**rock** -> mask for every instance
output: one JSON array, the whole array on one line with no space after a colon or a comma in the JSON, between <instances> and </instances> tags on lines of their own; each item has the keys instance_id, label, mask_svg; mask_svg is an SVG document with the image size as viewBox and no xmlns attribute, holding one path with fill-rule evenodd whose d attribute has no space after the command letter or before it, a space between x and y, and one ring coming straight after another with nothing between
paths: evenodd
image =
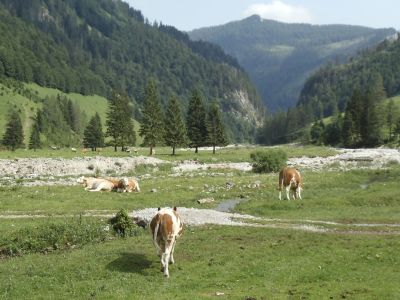
<instances>
[{"instance_id":1,"label":"rock","mask_svg":"<svg viewBox=\"0 0 400 300\"><path fill-rule=\"evenodd\" d=\"M214 202L214 198L210 197L211 198L205 198L197 200L198 203L201 204L210 203Z\"/></svg>"},{"instance_id":2,"label":"rock","mask_svg":"<svg viewBox=\"0 0 400 300\"><path fill-rule=\"evenodd\" d=\"M226 189L228 190L232 189L235 185L234 183L229 181L230 182L226 182Z\"/></svg>"},{"instance_id":3,"label":"rock","mask_svg":"<svg viewBox=\"0 0 400 300\"><path fill-rule=\"evenodd\" d=\"M151 190L152 193L157 193L159 191L155 188L154 188L152 189Z\"/></svg>"}]
</instances>

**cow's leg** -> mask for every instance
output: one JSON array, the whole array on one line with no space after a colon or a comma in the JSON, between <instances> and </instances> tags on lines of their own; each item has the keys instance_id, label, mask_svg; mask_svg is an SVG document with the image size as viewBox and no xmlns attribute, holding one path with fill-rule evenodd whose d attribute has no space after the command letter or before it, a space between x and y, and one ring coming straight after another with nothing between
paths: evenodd
<instances>
[{"instance_id":1,"label":"cow's leg","mask_svg":"<svg viewBox=\"0 0 400 300\"><path fill-rule=\"evenodd\" d=\"M169 272L168 267L172 251L175 241L175 237L174 237L171 239L167 240L165 247L165 250L163 254L164 262L164 275L167 277L169 277Z\"/></svg>"},{"instance_id":2,"label":"cow's leg","mask_svg":"<svg viewBox=\"0 0 400 300\"><path fill-rule=\"evenodd\" d=\"M286 187L286 194L287 200L291 201L290 200L290 196L289 193L290 189L290 185Z\"/></svg>"},{"instance_id":3,"label":"cow's leg","mask_svg":"<svg viewBox=\"0 0 400 300\"><path fill-rule=\"evenodd\" d=\"M283 200L281 198L282 191L283 190L279 189L279 200Z\"/></svg>"},{"instance_id":4,"label":"cow's leg","mask_svg":"<svg viewBox=\"0 0 400 300\"><path fill-rule=\"evenodd\" d=\"M171 250L169 262L172 264L174 264L175 263L174 258L174 249L176 242L176 237L175 237L172 245Z\"/></svg>"},{"instance_id":5,"label":"cow's leg","mask_svg":"<svg viewBox=\"0 0 400 300\"><path fill-rule=\"evenodd\" d=\"M302 200L301 195L301 189L299 186L296 190L296 193L299 199Z\"/></svg>"}]
</instances>

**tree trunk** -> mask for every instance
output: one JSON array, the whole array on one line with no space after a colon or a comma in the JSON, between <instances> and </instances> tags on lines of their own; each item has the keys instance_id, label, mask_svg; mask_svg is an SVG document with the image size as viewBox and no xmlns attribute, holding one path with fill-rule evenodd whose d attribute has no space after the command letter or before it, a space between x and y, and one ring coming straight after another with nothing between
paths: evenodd
<instances>
[{"instance_id":1,"label":"tree trunk","mask_svg":"<svg viewBox=\"0 0 400 300\"><path fill-rule=\"evenodd\" d=\"M175 155L175 146L173 147L173 151L172 155Z\"/></svg>"},{"instance_id":2,"label":"tree trunk","mask_svg":"<svg viewBox=\"0 0 400 300\"><path fill-rule=\"evenodd\" d=\"M153 148L154 147L150 146L150 156L154 155L153 154Z\"/></svg>"},{"instance_id":3,"label":"tree trunk","mask_svg":"<svg viewBox=\"0 0 400 300\"><path fill-rule=\"evenodd\" d=\"M195 149L195 153L198 153L198 147L196 145Z\"/></svg>"},{"instance_id":4,"label":"tree trunk","mask_svg":"<svg viewBox=\"0 0 400 300\"><path fill-rule=\"evenodd\" d=\"M213 145L213 154L217 153L216 152L216 147L217 146Z\"/></svg>"}]
</instances>

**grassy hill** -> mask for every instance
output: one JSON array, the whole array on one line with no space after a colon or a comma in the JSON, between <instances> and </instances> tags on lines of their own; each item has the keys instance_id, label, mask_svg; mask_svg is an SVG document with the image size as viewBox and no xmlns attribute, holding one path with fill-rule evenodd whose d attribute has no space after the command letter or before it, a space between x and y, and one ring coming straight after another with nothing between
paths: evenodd
<instances>
[{"instance_id":1,"label":"grassy hill","mask_svg":"<svg viewBox=\"0 0 400 300\"><path fill-rule=\"evenodd\" d=\"M63 95L70 99L79 106L80 110L84 112L89 120L96 112L100 115L103 125L104 132L107 129L105 123L108 106L108 100L102 96L96 95L83 95L76 93L65 93L57 89L42 87L34 83L24 84L25 89L25 93L24 93L17 89L8 87L0 83L0 137L2 137L5 131L5 126L8 119L8 111L12 108L17 110L20 114L23 126L25 137L25 144L27 145L29 140L29 136L32 126L32 119L35 115L37 111L42 105L42 103L37 101L32 100L26 95L26 90L42 99L46 97L55 97L58 95ZM136 120L133 120L136 133L137 131L137 144L141 144L142 140L138 133L140 125Z\"/></svg>"}]
</instances>

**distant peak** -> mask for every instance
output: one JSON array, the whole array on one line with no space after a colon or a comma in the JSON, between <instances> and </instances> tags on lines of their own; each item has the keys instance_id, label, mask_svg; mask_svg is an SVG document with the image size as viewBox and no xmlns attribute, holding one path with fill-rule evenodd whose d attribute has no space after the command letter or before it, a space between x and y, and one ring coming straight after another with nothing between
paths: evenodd
<instances>
[{"instance_id":1,"label":"distant peak","mask_svg":"<svg viewBox=\"0 0 400 300\"><path fill-rule=\"evenodd\" d=\"M262 20L261 16L260 16L256 14L250 16L244 19L247 21L258 22L259 22L263 21Z\"/></svg>"}]
</instances>

